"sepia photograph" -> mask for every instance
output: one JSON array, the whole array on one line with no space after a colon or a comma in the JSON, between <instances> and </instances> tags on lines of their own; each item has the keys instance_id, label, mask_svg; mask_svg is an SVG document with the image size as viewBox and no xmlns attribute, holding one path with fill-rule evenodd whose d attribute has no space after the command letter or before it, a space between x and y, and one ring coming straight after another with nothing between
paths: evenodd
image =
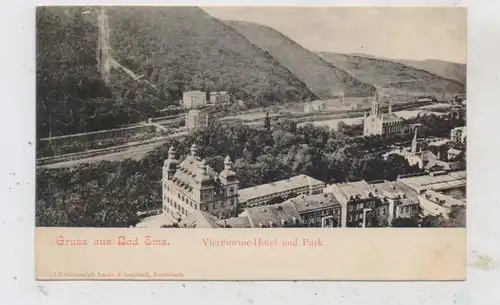
<instances>
[{"instance_id":1,"label":"sepia photograph","mask_svg":"<svg viewBox=\"0 0 500 305\"><path fill-rule=\"evenodd\" d=\"M258 6L246 7L212 6L203 7L157 6L44 6L36 9L36 227L135 228L163 229L188 228L220 229L271 228L466 228L467 96L466 91L466 8L457 7L358 7Z\"/></svg>"}]
</instances>

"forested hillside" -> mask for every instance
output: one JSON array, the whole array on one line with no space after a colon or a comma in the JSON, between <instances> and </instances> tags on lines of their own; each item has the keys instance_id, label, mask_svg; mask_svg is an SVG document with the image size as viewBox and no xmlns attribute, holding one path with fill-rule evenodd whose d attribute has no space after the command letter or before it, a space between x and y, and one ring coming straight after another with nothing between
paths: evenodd
<instances>
[{"instance_id":1,"label":"forested hillside","mask_svg":"<svg viewBox=\"0 0 500 305\"><path fill-rule=\"evenodd\" d=\"M234 28L260 48L270 53L274 58L306 84L311 91L317 95L325 98L336 96L340 91L344 92L346 96L372 96L375 89L372 85L363 82L321 58L316 54L305 48L281 33L269 27L250 22L236 21L225 21L225 23Z\"/></svg>"},{"instance_id":2,"label":"forested hillside","mask_svg":"<svg viewBox=\"0 0 500 305\"><path fill-rule=\"evenodd\" d=\"M140 121L155 115L158 109L178 103L183 91L193 89L209 91L216 90L226 90L249 105L266 105L281 102L306 100L315 98L306 85L265 52L253 45L241 35L196 7L116 7L108 8L111 47L113 58L138 75L142 74L159 88L158 92L144 83L135 81L120 69L112 69L109 86L103 83L97 67L96 52L98 34L96 10L86 7L44 7L37 10L37 130L38 138L111 128Z\"/></svg>"},{"instance_id":3,"label":"forested hillside","mask_svg":"<svg viewBox=\"0 0 500 305\"><path fill-rule=\"evenodd\" d=\"M252 105L262 105L313 98L313 95L301 81L276 61L272 56L253 45L236 31L196 7L115 7L108 10L111 35L111 43L115 57L125 65L129 66L134 70L144 74L150 79L168 96L173 99L179 99L184 90L202 90L206 91L225 90L230 92L238 99L242 99Z\"/></svg>"},{"instance_id":4,"label":"forested hillside","mask_svg":"<svg viewBox=\"0 0 500 305\"><path fill-rule=\"evenodd\" d=\"M37 34L36 40L37 44L36 61L37 65L36 75L37 93L36 103L37 109L37 133L39 138L113 128L122 125L139 121L155 113L155 105L163 101L161 95L142 84L135 83L121 71L114 71L115 77L114 82L107 86L103 81L97 65L96 52L98 31L95 14L86 7L40 7L37 12L36 30ZM119 94L123 92L128 94Z\"/></svg>"},{"instance_id":5,"label":"forested hillside","mask_svg":"<svg viewBox=\"0 0 500 305\"><path fill-rule=\"evenodd\" d=\"M373 85L396 90L402 92L424 92L428 94L465 93L465 87L463 84L453 80L444 78L429 72L405 65L401 63L393 61L355 55L342 54L326 52L321 52L320 55L326 60L338 67L347 71L362 81Z\"/></svg>"},{"instance_id":6,"label":"forested hillside","mask_svg":"<svg viewBox=\"0 0 500 305\"><path fill-rule=\"evenodd\" d=\"M457 81L465 85L466 83L466 64L455 63L439 60L424 60L420 61L414 60L401 60L397 61L404 64L418 69L427 71L436 75L453 80Z\"/></svg>"}]
</instances>

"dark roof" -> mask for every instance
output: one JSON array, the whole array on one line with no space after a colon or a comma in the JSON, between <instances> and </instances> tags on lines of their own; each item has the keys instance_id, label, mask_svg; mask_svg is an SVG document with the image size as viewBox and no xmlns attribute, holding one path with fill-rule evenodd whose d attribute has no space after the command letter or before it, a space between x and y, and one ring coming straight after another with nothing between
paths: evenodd
<instances>
[{"instance_id":1,"label":"dark roof","mask_svg":"<svg viewBox=\"0 0 500 305\"><path fill-rule=\"evenodd\" d=\"M284 226L296 223L301 223L302 220L298 211L294 203L289 201L278 204L268 205L259 207L247 208L244 212L240 214L240 217L247 216L253 228L266 227L284 227Z\"/></svg>"},{"instance_id":2,"label":"dark roof","mask_svg":"<svg viewBox=\"0 0 500 305\"><path fill-rule=\"evenodd\" d=\"M389 113L381 115L384 122L394 122L401 121L403 120L394 114L387 114Z\"/></svg>"},{"instance_id":3,"label":"dark roof","mask_svg":"<svg viewBox=\"0 0 500 305\"><path fill-rule=\"evenodd\" d=\"M201 181L212 181L215 183L214 179L217 177L217 173L209 166L203 164L203 161L196 157L189 155L185 160L180 163L175 173L172 181L179 185L187 188L192 187ZM205 174L203 173L202 166L205 166L206 170Z\"/></svg>"},{"instance_id":4,"label":"dark roof","mask_svg":"<svg viewBox=\"0 0 500 305\"><path fill-rule=\"evenodd\" d=\"M307 195L303 195L290 199L296 206L299 213L305 213L305 212L317 210L330 207L334 207L336 206L340 207L340 204L332 193L321 193L323 194Z\"/></svg>"}]
</instances>

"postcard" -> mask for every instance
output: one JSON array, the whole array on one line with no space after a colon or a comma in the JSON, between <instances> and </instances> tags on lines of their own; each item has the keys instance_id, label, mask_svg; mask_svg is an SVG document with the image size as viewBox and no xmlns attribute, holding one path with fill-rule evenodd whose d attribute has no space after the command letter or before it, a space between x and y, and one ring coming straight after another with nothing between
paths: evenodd
<instances>
[{"instance_id":1,"label":"postcard","mask_svg":"<svg viewBox=\"0 0 500 305\"><path fill-rule=\"evenodd\" d=\"M464 280L466 276L466 7L242 6L45 6L36 8L36 131L36 277L40 280Z\"/></svg>"}]
</instances>

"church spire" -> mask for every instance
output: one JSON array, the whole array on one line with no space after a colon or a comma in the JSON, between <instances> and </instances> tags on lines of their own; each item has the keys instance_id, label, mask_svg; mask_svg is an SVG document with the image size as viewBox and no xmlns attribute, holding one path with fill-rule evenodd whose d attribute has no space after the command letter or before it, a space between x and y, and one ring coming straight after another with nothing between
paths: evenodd
<instances>
[{"instance_id":1,"label":"church spire","mask_svg":"<svg viewBox=\"0 0 500 305\"><path fill-rule=\"evenodd\" d=\"M415 129L414 137L412 141L411 153L414 154L417 152L418 141L417 140L418 127L416 128Z\"/></svg>"},{"instance_id":2,"label":"church spire","mask_svg":"<svg viewBox=\"0 0 500 305\"><path fill-rule=\"evenodd\" d=\"M371 111L372 111L371 115L374 116L378 116L379 114L379 92L378 87L375 92L375 95L372 101L372 107Z\"/></svg>"}]
</instances>

